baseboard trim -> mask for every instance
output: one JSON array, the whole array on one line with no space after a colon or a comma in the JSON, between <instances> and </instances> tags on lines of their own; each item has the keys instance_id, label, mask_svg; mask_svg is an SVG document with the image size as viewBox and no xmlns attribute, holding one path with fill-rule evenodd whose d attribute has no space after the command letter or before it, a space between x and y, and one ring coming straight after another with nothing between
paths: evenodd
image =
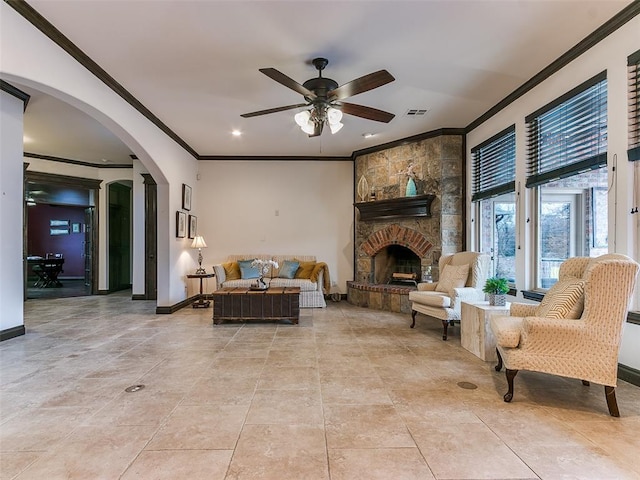
<instances>
[{"instance_id":1,"label":"baseboard trim","mask_svg":"<svg viewBox=\"0 0 640 480\"><path fill-rule=\"evenodd\" d=\"M145 300L147 299L145 294L133 294L131 298L133 299L131 300Z\"/></svg>"},{"instance_id":2,"label":"baseboard trim","mask_svg":"<svg viewBox=\"0 0 640 480\"><path fill-rule=\"evenodd\" d=\"M111 293L111 291L107 289L108 290L99 290L97 291L97 295L107 295Z\"/></svg>"},{"instance_id":3,"label":"baseboard trim","mask_svg":"<svg viewBox=\"0 0 640 480\"><path fill-rule=\"evenodd\" d=\"M199 294L194 296L186 299L176 304L169 306L156 306L156 314L171 314L191 304L199 298Z\"/></svg>"},{"instance_id":4,"label":"baseboard trim","mask_svg":"<svg viewBox=\"0 0 640 480\"><path fill-rule=\"evenodd\" d=\"M635 369L631 367L625 366L627 365L618 364L618 378L634 385L640 387L640 370Z\"/></svg>"},{"instance_id":5,"label":"baseboard trim","mask_svg":"<svg viewBox=\"0 0 640 480\"><path fill-rule=\"evenodd\" d=\"M24 325L18 325L20 326L13 327L0 331L0 341L3 341L20 336L25 335L26 331Z\"/></svg>"}]
</instances>

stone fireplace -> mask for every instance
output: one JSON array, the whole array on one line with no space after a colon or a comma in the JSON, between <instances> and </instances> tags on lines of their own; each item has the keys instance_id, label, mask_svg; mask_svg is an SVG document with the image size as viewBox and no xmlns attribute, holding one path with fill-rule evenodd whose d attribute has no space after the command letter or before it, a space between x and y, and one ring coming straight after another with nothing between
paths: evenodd
<instances>
[{"instance_id":1,"label":"stone fireplace","mask_svg":"<svg viewBox=\"0 0 640 480\"><path fill-rule=\"evenodd\" d=\"M413 273L419 283L423 268L430 266L434 279L438 280L438 261L441 255L462 251L464 242L463 136L436 132L421 139L384 150L357 156L355 168L355 183L367 183L374 195L356 198L355 259L354 281L347 283L347 295L349 303L370 308L407 313L411 311L408 293L417 287L406 276ZM408 170L415 174L416 195L405 196ZM394 272L401 281L393 281Z\"/></svg>"}]
</instances>

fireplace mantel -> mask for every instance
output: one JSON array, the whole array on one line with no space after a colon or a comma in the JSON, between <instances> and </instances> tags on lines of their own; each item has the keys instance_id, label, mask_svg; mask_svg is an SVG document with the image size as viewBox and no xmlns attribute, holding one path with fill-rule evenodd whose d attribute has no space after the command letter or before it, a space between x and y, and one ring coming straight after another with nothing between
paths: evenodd
<instances>
[{"instance_id":1,"label":"fireplace mantel","mask_svg":"<svg viewBox=\"0 0 640 480\"><path fill-rule=\"evenodd\" d=\"M365 202L358 202L353 205L360 211L360 221L377 220L404 217L431 217L431 204L436 195L430 194L425 195L421 195Z\"/></svg>"}]
</instances>

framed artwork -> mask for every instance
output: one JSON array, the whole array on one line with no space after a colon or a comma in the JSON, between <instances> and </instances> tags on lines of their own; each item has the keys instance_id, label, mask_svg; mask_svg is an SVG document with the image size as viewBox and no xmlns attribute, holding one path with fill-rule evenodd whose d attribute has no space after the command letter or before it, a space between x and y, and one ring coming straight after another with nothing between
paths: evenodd
<instances>
[{"instance_id":1,"label":"framed artwork","mask_svg":"<svg viewBox=\"0 0 640 480\"><path fill-rule=\"evenodd\" d=\"M187 211L191 210L191 205L192 191L191 187L185 184L183 184L182 189L182 208Z\"/></svg>"},{"instance_id":2,"label":"framed artwork","mask_svg":"<svg viewBox=\"0 0 640 480\"><path fill-rule=\"evenodd\" d=\"M188 238L192 239L195 238L197 230L197 217L192 215L189 215L189 217Z\"/></svg>"},{"instance_id":3,"label":"framed artwork","mask_svg":"<svg viewBox=\"0 0 640 480\"><path fill-rule=\"evenodd\" d=\"M186 237L187 229L187 214L178 210L176 213L176 237L181 238Z\"/></svg>"},{"instance_id":4,"label":"framed artwork","mask_svg":"<svg viewBox=\"0 0 640 480\"><path fill-rule=\"evenodd\" d=\"M80 233L81 231L81 224L79 223L72 223L72 233Z\"/></svg>"},{"instance_id":5,"label":"framed artwork","mask_svg":"<svg viewBox=\"0 0 640 480\"><path fill-rule=\"evenodd\" d=\"M70 221L68 220L52 220L54 219L50 220L50 227L67 227L67 229L68 229L70 225Z\"/></svg>"}]
</instances>

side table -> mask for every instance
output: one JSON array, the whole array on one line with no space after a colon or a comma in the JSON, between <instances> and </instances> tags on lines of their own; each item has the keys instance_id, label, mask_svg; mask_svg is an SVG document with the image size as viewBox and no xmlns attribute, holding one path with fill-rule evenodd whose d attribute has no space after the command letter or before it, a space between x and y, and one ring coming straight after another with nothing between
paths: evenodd
<instances>
[{"instance_id":1,"label":"side table","mask_svg":"<svg viewBox=\"0 0 640 480\"><path fill-rule=\"evenodd\" d=\"M496 341L490 326L491 317L495 316L508 315L510 307L509 302L504 306L490 306L488 301L472 303L461 302L461 320L460 327L461 343L462 347L469 351L484 361L497 361L496 348Z\"/></svg>"},{"instance_id":2,"label":"side table","mask_svg":"<svg viewBox=\"0 0 640 480\"><path fill-rule=\"evenodd\" d=\"M212 302L203 299L203 279L207 278L211 278L216 275L213 273L205 273L203 274L188 274L186 278L199 278L200 282L199 296L198 300L193 303L192 306L194 308L208 308Z\"/></svg>"}]
</instances>

